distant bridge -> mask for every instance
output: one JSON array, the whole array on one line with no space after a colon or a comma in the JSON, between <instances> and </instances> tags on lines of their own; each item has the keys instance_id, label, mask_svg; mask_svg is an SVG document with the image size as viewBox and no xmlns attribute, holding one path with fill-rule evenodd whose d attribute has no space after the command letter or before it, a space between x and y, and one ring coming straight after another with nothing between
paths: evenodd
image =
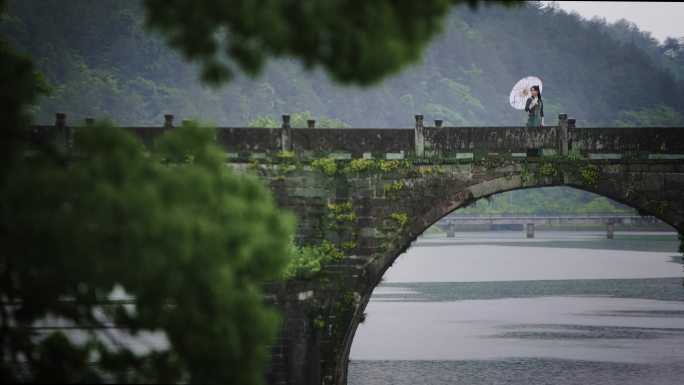
<instances>
[{"instance_id":1,"label":"distant bridge","mask_svg":"<svg viewBox=\"0 0 684 385\"><path fill-rule=\"evenodd\" d=\"M451 214L444 217L436 223L446 229L447 237L451 238L455 236L454 225L527 225L527 238L534 238L534 225L547 225L570 224L580 225L595 224L606 224L606 237L611 240L614 236L614 224L645 224L654 225L662 222L656 218L651 216L627 215L590 215L592 214L582 215L567 214L559 215L539 215L509 214L487 215L476 215L468 216Z\"/></svg>"}]
</instances>

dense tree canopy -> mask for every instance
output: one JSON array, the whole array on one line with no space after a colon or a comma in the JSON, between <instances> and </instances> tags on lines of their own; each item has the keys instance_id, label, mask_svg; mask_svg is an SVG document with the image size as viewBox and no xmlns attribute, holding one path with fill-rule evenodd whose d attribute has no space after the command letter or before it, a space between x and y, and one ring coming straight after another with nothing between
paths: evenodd
<instances>
[{"instance_id":1,"label":"dense tree canopy","mask_svg":"<svg viewBox=\"0 0 684 385\"><path fill-rule=\"evenodd\" d=\"M286 264L292 223L278 212L267 190L258 181L235 175L224 166L219 148L212 144L214 130L185 126L162 137L152 158L145 156L141 144L126 131L105 126L77 130L68 168L39 152L28 162L15 160L0 189L4 229L0 251L0 288L3 301L18 304L2 316L4 328L11 324L16 333L2 334L2 377L38 381L78 381L175 382L187 377L197 383L258 384L267 353L264 347L276 336L275 315L261 307L259 284L279 280ZM153 343L151 352L133 354L119 334L111 341L102 338L112 326L129 333L160 330L168 341ZM85 344L70 344L58 330L71 325L91 330ZM47 334L45 340L36 340L39 325L56 328L57 334ZM119 286L135 303L112 298ZM87 364L98 351L100 369L96 372Z\"/></svg>"},{"instance_id":2,"label":"dense tree canopy","mask_svg":"<svg viewBox=\"0 0 684 385\"><path fill-rule=\"evenodd\" d=\"M286 264L292 223L278 212L268 192L258 181L235 175L224 166L220 150L213 143L214 130L185 125L160 139L153 157L146 156L140 143L123 129L101 126L76 131L72 151L65 155L69 168L39 152L27 162L15 159L0 188L3 228L0 245L0 293L4 303L16 303L3 317L3 326L15 329L1 339L3 377L36 381L98 381L115 379L126 382L175 382L188 377L192 382L248 384L258 383L267 352L264 348L276 335L276 316L262 307L259 284L279 280ZM102 338L113 327L135 335L140 331L161 331L168 343L153 343L151 352L133 354L119 334L111 341ZM72 344L58 331L67 326L91 330L85 344ZM59 330L39 341L40 325ZM113 299L118 286L135 302ZM100 370L94 371L87 364L98 351Z\"/></svg>"}]
</instances>

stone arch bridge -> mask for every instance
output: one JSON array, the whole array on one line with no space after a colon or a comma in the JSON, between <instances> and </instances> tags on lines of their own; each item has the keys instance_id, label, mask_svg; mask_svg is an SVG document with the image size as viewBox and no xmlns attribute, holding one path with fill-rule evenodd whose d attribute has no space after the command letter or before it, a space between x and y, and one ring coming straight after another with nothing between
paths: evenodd
<instances>
[{"instance_id":1,"label":"stone arch bridge","mask_svg":"<svg viewBox=\"0 0 684 385\"><path fill-rule=\"evenodd\" d=\"M628 205L664 221L680 233L684 233L684 128L581 128L561 113L558 126L534 128L512 127L442 127L439 120L432 126L425 126L421 115L416 116L415 127L406 129L316 129L312 120L306 129L290 129L288 116L284 116L282 128L217 128L217 140L225 148L227 161L239 172L254 173L270 188L279 206L296 214L300 221L295 241L300 245L326 245L338 255L313 278L292 280L284 284L266 286L267 298L283 315L282 329L276 345L271 347L272 360L266 374L269 384L346 384L347 364L353 337L373 290L392 263L425 229L451 212L493 194L518 189L548 186L569 186L598 194ZM167 115L164 127L128 127L148 144L158 134L173 127L173 116ZM69 131L63 114L58 114L56 126L33 128L33 134L61 136Z\"/></svg>"}]
</instances>

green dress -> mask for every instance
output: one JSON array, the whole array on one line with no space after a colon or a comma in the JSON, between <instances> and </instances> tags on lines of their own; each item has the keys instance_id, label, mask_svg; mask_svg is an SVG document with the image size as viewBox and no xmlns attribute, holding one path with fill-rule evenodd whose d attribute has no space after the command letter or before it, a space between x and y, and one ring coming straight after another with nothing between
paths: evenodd
<instances>
[{"instance_id":1,"label":"green dress","mask_svg":"<svg viewBox=\"0 0 684 385\"><path fill-rule=\"evenodd\" d=\"M528 114L528 118L527 120L526 127L541 127L541 120L544 116L543 101L538 99L538 104L530 108L533 98L528 98L526 103L525 110Z\"/></svg>"}]
</instances>

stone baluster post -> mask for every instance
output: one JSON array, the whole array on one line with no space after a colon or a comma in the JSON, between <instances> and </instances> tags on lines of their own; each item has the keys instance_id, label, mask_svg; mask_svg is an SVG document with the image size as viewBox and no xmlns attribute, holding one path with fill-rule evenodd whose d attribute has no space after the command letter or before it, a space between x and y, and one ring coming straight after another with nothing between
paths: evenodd
<instances>
[{"instance_id":1,"label":"stone baluster post","mask_svg":"<svg viewBox=\"0 0 684 385\"><path fill-rule=\"evenodd\" d=\"M281 115L282 120L281 141L281 151L286 152L292 151L292 130L290 126L290 115Z\"/></svg>"},{"instance_id":2,"label":"stone baluster post","mask_svg":"<svg viewBox=\"0 0 684 385\"><path fill-rule=\"evenodd\" d=\"M436 119L434 120L435 124L435 127L442 127L443 121L442 119Z\"/></svg>"},{"instance_id":3,"label":"stone baluster post","mask_svg":"<svg viewBox=\"0 0 684 385\"><path fill-rule=\"evenodd\" d=\"M415 147L414 149L416 157L423 157L425 153L425 145L424 132L423 119L423 115L415 115Z\"/></svg>"},{"instance_id":4,"label":"stone baluster post","mask_svg":"<svg viewBox=\"0 0 684 385\"><path fill-rule=\"evenodd\" d=\"M55 125L57 136L62 138L62 141L65 148L69 148L70 136L70 129L66 123L66 113L56 113L55 116L56 120L55 121Z\"/></svg>"},{"instance_id":5,"label":"stone baluster post","mask_svg":"<svg viewBox=\"0 0 684 385\"><path fill-rule=\"evenodd\" d=\"M307 122L307 127L310 128L315 128L315 122L317 122L313 119L308 119Z\"/></svg>"},{"instance_id":6,"label":"stone baluster post","mask_svg":"<svg viewBox=\"0 0 684 385\"><path fill-rule=\"evenodd\" d=\"M569 137L568 130L569 122L566 113L562 113L558 115L558 130L557 137L558 153L563 156L568 155L568 141Z\"/></svg>"},{"instance_id":7,"label":"stone baluster post","mask_svg":"<svg viewBox=\"0 0 684 385\"><path fill-rule=\"evenodd\" d=\"M528 224L527 225L527 238L534 238L534 223L530 223Z\"/></svg>"},{"instance_id":8,"label":"stone baluster post","mask_svg":"<svg viewBox=\"0 0 684 385\"><path fill-rule=\"evenodd\" d=\"M164 114L165 122L163 127L166 129L170 129L173 128L173 123L174 115L172 114Z\"/></svg>"}]
</instances>

